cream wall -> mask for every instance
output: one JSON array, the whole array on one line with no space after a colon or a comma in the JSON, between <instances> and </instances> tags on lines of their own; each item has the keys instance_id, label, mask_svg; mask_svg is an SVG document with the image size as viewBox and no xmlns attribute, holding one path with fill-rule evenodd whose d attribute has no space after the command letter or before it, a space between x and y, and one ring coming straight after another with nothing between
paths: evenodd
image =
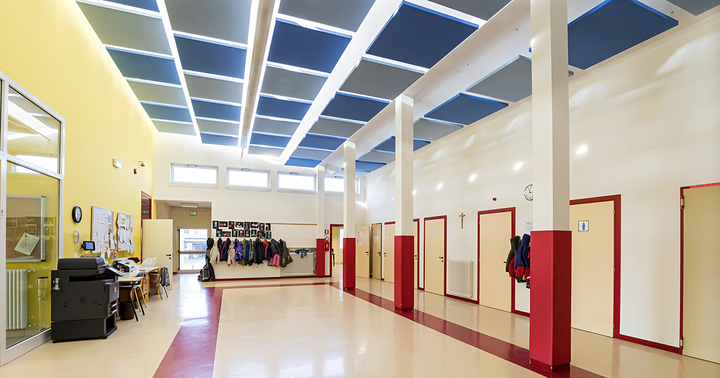
<instances>
[{"instance_id":1,"label":"cream wall","mask_svg":"<svg viewBox=\"0 0 720 378\"><path fill-rule=\"evenodd\" d=\"M571 199L617 194L622 196L621 334L679 347L680 302L680 222L679 187L720 181L720 29L720 14L709 18L594 71L570 80L570 139ZM477 259L477 211L508 207L517 207L516 228L518 235L524 232L524 218L532 218L532 204L523 198L523 188L532 181L531 101L525 100L416 152L414 156L414 218L448 214L448 258ZM367 203L366 224L394 220L394 163L366 176ZM576 155L575 150L585 143L589 148L585 155ZM460 212L466 213L465 229L460 229ZM516 162L523 162L521 169L513 171ZM469 178L473 174L478 175L472 183Z\"/></svg>"},{"instance_id":2,"label":"cream wall","mask_svg":"<svg viewBox=\"0 0 720 378\"><path fill-rule=\"evenodd\" d=\"M317 193L277 191L277 171L286 171L315 174L315 168L284 167L273 158L250 155L240 158L240 148L235 147L211 145L202 145L199 140L188 136L158 133L155 144L155 196L155 200L208 201L212 202L212 214L214 220L250 220L259 222L317 224ZM212 188L170 184L170 163L209 165L219 167L219 186ZM261 190L226 188L226 167L259 169L271 171L271 190ZM326 194L325 212L326 228L332 223L342 223L342 206L343 196L339 194ZM299 235L289 235L301 245L287 245L291 247L314 247L315 227L298 226L298 232L309 234L307 239ZM356 204L356 218L359 223L365 220L364 207ZM273 239L283 239L282 235L274 224Z\"/></svg>"},{"instance_id":3,"label":"cream wall","mask_svg":"<svg viewBox=\"0 0 720 378\"><path fill-rule=\"evenodd\" d=\"M91 207L96 206L134 216L139 221L141 214L141 191L153 194L153 169L155 128L75 2L66 0L23 0L0 2L0 12L6 16L0 26L0 70L65 118L65 178L62 210L64 225L63 245L65 257L72 257L76 250L73 244L72 230L80 229L84 240L88 240L91 232ZM80 224L73 224L70 213L74 205L82 206L84 217ZM139 222L135 222L135 245L140 246ZM112 167L114 157L123 163L122 170ZM146 164L135 176L132 169L138 167L138 161L142 161Z\"/></svg>"}]
</instances>

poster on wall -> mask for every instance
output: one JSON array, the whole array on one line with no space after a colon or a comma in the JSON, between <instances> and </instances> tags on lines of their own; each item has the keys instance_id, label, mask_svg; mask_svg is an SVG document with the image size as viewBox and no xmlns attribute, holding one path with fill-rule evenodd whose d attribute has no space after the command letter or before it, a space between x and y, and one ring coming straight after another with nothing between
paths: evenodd
<instances>
[{"instance_id":1,"label":"poster on wall","mask_svg":"<svg viewBox=\"0 0 720 378\"><path fill-rule=\"evenodd\" d=\"M104 258L110 257L110 250L114 247L113 234L113 223L114 213L115 212L94 206L92 208L92 218L91 229L92 239L95 243L96 248L95 252L100 254Z\"/></svg>"},{"instance_id":2,"label":"poster on wall","mask_svg":"<svg viewBox=\"0 0 720 378\"><path fill-rule=\"evenodd\" d=\"M118 244L117 251L126 251L132 254L134 253L133 230L133 216L125 214L118 213L117 222L117 234Z\"/></svg>"}]
</instances>

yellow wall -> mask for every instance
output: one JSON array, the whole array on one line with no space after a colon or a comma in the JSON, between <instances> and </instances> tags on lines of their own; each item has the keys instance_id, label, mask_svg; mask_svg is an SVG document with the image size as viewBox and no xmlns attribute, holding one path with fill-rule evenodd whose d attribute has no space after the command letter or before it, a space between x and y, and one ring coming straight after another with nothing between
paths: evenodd
<instances>
[{"instance_id":1,"label":"yellow wall","mask_svg":"<svg viewBox=\"0 0 720 378\"><path fill-rule=\"evenodd\" d=\"M340 236L340 230L344 228L341 227L331 227L332 239L332 244L331 248L334 249L335 259L335 264L342 264L343 260L342 247L343 242Z\"/></svg>"},{"instance_id":2,"label":"yellow wall","mask_svg":"<svg viewBox=\"0 0 720 378\"><path fill-rule=\"evenodd\" d=\"M65 168L64 201L61 217L64 221L64 257L72 257L74 253L82 253L75 249L72 239L73 229L81 230L83 240L89 240L91 229L91 207L96 206L134 216L134 240L136 247L135 255L139 256L140 240L141 191L153 194L153 173L155 128L75 2L68 0L24 0L0 2L0 13L7 15L0 26L0 70L65 118ZM73 223L70 212L75 204L83 208L83 221L78 224ZM113 158L119 159L123 165L122 170L112 167ZM138 167L138 160L146 163L144 168ZM133 174L133 168L138 168L137 175Z\"/></svg>"}]
</instances>

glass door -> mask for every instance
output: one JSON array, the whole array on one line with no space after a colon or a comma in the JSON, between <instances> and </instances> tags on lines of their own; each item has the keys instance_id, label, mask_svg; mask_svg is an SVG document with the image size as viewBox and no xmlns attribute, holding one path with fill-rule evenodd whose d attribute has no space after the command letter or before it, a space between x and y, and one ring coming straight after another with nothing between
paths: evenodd
<instances>
[{"instance_id":1,"label":"glass door","mask_svg":"<svg viewBox=\"0 0 720 378\"><path fill-rule=\"evenodd\" d=\"M208 229L187 229L181 228L178 230L179 234L179 247L178 270L181 272L197 272L204 267L208 234Z\"/></svg>"}]
</instances>

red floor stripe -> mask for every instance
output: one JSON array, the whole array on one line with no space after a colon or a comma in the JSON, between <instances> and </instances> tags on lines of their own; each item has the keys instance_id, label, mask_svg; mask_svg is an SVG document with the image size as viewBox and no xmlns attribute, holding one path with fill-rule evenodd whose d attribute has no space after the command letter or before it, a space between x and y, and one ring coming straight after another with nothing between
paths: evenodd
<instances>
[{"instance_id":1,"label":"red floor stripe","mask_svg":"<svg viewBox=\"0 0 720 378\"><path fill-rule=\"evenodd\" d=\"M492 337L432 315L417 310L402 312L395 309L394 302L359 289L349 289L343 290L339 283L335 282L330 285L337 289L404 317L410 320L444 334L452 338L482 350L517 365L547 377L556 378L562 377L579 378L595 378L603 376L571 365L569 370L554 372L548 372L530 364L529 350Z\"/></svg>"},{"instance_id":2,"label":"red floor stripe","mask_svg":"<svg viewBox=\"0 0 720 378\"><path fill-rule=\"evenodd\" d=\"M219 287L204 287L202 291L206 295L208 317L185 319L154 375L155 378L184 377L201 378L212 377L213 373L223 289L258 288L298 286L326 285L330 282L257 285Z\"/></svg>"}]
</instances>

